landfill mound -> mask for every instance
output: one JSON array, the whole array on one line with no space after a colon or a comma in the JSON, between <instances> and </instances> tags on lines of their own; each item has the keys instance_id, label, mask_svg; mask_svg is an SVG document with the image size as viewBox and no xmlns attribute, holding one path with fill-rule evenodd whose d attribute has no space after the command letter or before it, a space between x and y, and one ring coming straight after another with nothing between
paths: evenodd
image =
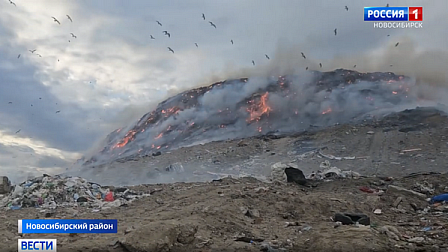
<instances>
[{"instance_id":1,"label":"landfill mound","mask_svg":"<svg viewBox=\"0 0 448 252\"><path fill-rule=\"evenodd\" d=\"M59 207L68 207L83 206L96 209L98 210L126 205L134 200L148 195L136 192L127 188L123 187L116 188L111 186L103 187L97 183L89 182L85 179L78 177L50 176L45 174L42 176L31 179L13 187L11 192L5 196L0 201L0 207L5 207L14 210L30 207L35 207L45 209L55 209Z\"/></svg>"},{"instance_id":2,"label":"landfill mound","mask_svg":"<svg viewBox=\"0 0 448 252\"><path fill-rule=\"evenodd\" d=\"M228 139L242 138L273 133L299 132L314 127L324 127L338 123L344 123L354 120L361 120L371 112L384 113L415 102L417 98L409 91L413 83L410 78L389 72L361 73L350 70L339 69L331 72L306 71L301 75L282 76L265 78L246 78L222 81L211 85L183 92L160 103L154 111L146 114L134 125L118 129L107 136L106 145L99 153L90 158L79 160L86 165L105 163L129 156L144 156L195 144Z\"/></svg>"}]
</instances>

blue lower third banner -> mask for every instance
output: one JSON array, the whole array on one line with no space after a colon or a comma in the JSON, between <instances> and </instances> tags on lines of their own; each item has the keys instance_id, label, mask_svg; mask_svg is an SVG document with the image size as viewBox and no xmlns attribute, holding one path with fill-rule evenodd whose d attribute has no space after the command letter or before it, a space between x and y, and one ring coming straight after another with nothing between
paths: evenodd
<instances>
[{"instance_id":1,"label":"blue lower third banner","mask_svg":"<svg viewBox=\"0 0 448 252\"><path fill-rule=\"evenodd\" d=\"M61 234L66 233L117 233L117 220L107 219L24 219L22 220L18 220L18 233L29 234L53 234L57 233Z\"/></svg>"}]
</instances>

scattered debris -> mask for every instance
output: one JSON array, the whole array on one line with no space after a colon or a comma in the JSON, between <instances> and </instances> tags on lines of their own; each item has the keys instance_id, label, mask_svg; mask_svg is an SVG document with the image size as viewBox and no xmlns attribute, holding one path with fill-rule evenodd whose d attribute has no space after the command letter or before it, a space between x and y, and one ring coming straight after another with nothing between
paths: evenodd
<instances>
[{"instance_id":1,"label":"scattered debris","mask_svg":"<svg viewBox=\"0 0 448 252\"><path fill-rule=\"evenodd\" d=\"M298 168L298 166L292 163L285 163L280 162L273 164L271 168L271 178L273 182L285 182L287 181L287 177L285 171L285 169L290 167L299 169Z\"/></svg>"},{"instance_id":2,"label":"scattered debris","mask_svg":"<svg viewBox=\"0 0 448 252\"><path fill-rule=\"evenodd\" d=\"M18 209L26 207L37 207L50 209L54 209L58 207L86 206L96 208L105 208L125 205L134 200L145 196L149 196L149 194L138 193L126 188L118 188L112 189L108 187L102 187L98 184L86 180L82 178L76 177L50 176L45 174L43 176L28 180L18 185L14 186L14 190L0 201L0 206L12 209Z\"/></svg>"},{"instance_id":3,"label":"scattered debris","mask_svg":"<svg viewBox=\"0 0 448 252\"><path fill-rule=\"evenodd\" d=\"M11 189L11 183L8 177L4 176L0 176L0 194L6 194L10 193Z\"/></svg>"},{"instance_id":4,"label":"scattered debris","mask_svg":"<svg viewBox=\"0 0 448 252\"><path fill-rule=\"evenodd\" d=\"M382 210L380 209L375 209L373 213L379 215L383 214L382 213Z\"/></svg>"},{"instance_id":5,"label":"scattered debris","mask_svg":"<svg viewBox=\"0 0 448 252\"><path fill-rule=\"evenodd\" d=\"M416 148L412 149L402 150L401 153L404 153L411 152L423 150L420 148Z\"/></svg>"},{"instance_id":6,"label":"scattered debris","mask_svg":"<svg viewBox=\"0 0 448 252\"><path fill-rule=\"evenodd\" d=\"M430 204L433 204L439 202L448 202L448 193L444 194L442 194L432 197L430 201Z\"/></svg>"},{"instance_id":7,"label":"scattered debris","mask_svg":"<svg viewBox=\"0 0 448 252\"><path fill-rule=\"evenodd\" d=\"M393 203L392 206L395 208L397 208L399 204L400 204L403 199L402 197L398 197Z\"/></svg>"},{"instance_id":8,"label":"scattered debris","mask_svg":"<svg viewBox=\"0 0 448 252\"><path fill-rule=\"evenodd\" d=\"M349 178L356 179L362 177L359 173L351 171L343 171L340 169L336 167L331 167L330 161L326 160L320 164L320 168L324 170L321 171L313 172L309 175L308 174L307 179L322 180L326 180L342 178Z\"/></svg>"},{"instance_id":9,"label":"scattered debris","mask_svg":"<svg viewBox=\"0 0 448 252\"><path fill-rule=\"evenodd\" d=\"M374 131L368 131L367 134L371 135L375 133Z\"/></svg>"},{"instance_id":10,"label":"scattered debris","mask_svg":"<svg viewBox=\"0 0 448 252\"><path fill-rule=\"evenodd\" d=\"M318 153L319 155L325 158L332 160L355 160L356 158L355 156L349 157L338 157L331 155L322 153L322 151L321 150L325 148L323 148L318 151Z\"/></svg>"},{"instance_id":11,"label":"scattered debris","mask_svg":"<svg viewBox=\"0 0 448 252\"><path fill-rule=\"evenodd\" d=\"M367 226L370 225L370 219L367 215L360 213L336 213L333 219L334 222L340 222L344 225L350 225L358 223L359 224Z\"/></svg>"},{"instance_id":12,"label":"scattered debris","mask_svg":"<svg viewBox=\"0 0 448 252\"><path fill-rule=\"evenodd\" d=\"M428 197L424 194L417 192L401 187L393 185L389 185L387 191L391 191L393 190L401 192L405 192L410 193L421 198L425 198Z\"/></svg>"}]
</instances>

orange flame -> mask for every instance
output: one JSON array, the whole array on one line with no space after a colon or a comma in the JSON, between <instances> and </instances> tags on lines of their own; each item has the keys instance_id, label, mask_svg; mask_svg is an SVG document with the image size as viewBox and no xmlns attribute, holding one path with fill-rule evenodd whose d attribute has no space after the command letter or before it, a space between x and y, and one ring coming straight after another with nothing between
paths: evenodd
<instances>
[{"instance_id":1,"label":"orange flame","mask_svg":"<svg viewBox=\"0 0 448 252\"><path fill-rule=\"evenodd\" d=\"M155 139L159 139L163 136L163 132L161 133L155 137Z\"/></svg>"},{"instance_id":2,"label":"orange flame","mask_svg":"<svg viewBox=\"0 0 448 252\"><path fill-rule=\"evenodd\" d=\"M131 139L132 141L134 137L137 132L133 130L130 130L121 141L112 147L112 149L124 147Z\"/></svg>"},{"instance_id":3,"label":"orange flame","mask_svg":"<svg viewBox=\"0 0 448 252\"><path fill-rule=\"evenodd\" d=\"M330 108L329 108L326 110L321 113L323 114L327 114L331 112L332 112L331 106Z\"/></svg>"},{"instance_id":4,"label":"orange flame","mask_svg":"<svg viewBox=\"0 0 448 252\"><path fill-rule=\"evenodd\" d=\"M399 92L393 91L392 90L392 94L397 95L398 93Z\"/></svg>"},{"instance_id":5,"label":"orange flame","mask_svg":"<svg viewBox=\"0 0 448 252\"><path fill-rule=\"evenodd\" d=\"M267 91L265 94L260 97L260 100L258 104L254 104L250 106L247 110L249 113L250 114L248 120L247 118L247 122L251 122L255 120L257 121L260 120L261 116L265 114L269 115L269 112L273 111L267 103L268 93Z\"/></svg>"}]
</instances>

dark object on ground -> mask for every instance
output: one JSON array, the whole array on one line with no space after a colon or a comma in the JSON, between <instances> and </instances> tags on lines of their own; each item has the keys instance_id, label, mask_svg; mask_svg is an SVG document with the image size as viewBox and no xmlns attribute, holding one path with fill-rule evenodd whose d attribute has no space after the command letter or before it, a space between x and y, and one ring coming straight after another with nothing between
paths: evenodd
<instances>
[{"instance_id":1,"label":"dark object on ground","mask_svg":"<svg viewBox=\"0 0 448 252\"><path fill-rule=\"evenodd\" d=\"M295 168L289 167L290 168L285 168L285 173L287 177L287 182L289 183L291 182L296 183L300 185L306 185L307 181L305 177L305 176L301 170Z\"/></svg>"},{"instance_id":2,"label":"dark object on ground","mask_svg":"<svg viewBox=\"0 0 448 252\"><path fill-rule=\"evenodd\" d=\"M236 241L240 241L249 243L256 242L262 242L265 240L263 239L256 238L244 237L240 237L235 240Z\"/></svg>"},{"instance_id":3,"label":"dark object on ground","mask_svg":"<svg viewBox=\"0 0 448 252\"><path fill-rule=\"evenodd\" d=\"M334 217L334 221L336 222L340 222L344 225L351 225L356 223L357 222L362 225L370 225L370 219L367 215L360 213L336 213Z\"/></svg>"},{"instance_id":4,"label":"dark object on ground","mask_svg":"<svg viewBox=\"0 0 448 252\"><path fill-rule=\"evenodd\" d=\"M87 202L88 201L87 198L83 197L79 197L77 200L77 202Z\"/></svg>"},{"instance_id":5,"label":"dark object on ground","mask_svg":"<svg viewBox=\"0 0 448 252\"><path fill-rule=\"evenodd\" d=\"M152 156L160 156L161 154L161 152L159 151L154 153L153 152Z\"/></svg>"}]
</instances>

